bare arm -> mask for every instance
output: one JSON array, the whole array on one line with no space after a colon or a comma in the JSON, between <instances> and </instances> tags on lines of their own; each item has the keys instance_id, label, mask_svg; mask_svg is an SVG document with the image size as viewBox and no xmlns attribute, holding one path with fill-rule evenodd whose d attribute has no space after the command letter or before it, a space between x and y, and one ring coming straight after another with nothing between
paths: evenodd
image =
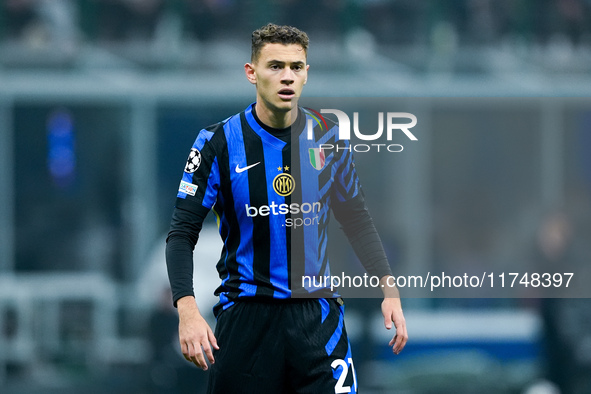
<instances>
[{"instance_id":1,"label":"bare arm","mask_svg":"<svg viewBox=\"0 0 591 394\"><path fill-rule=\"evenodd\" d=\"M212 365L215 361L213 355L212 347L217 350L219 349L215 336L209 325L203 317L200 312L193 296L187 296L180 298L177 302L177 306L179 317L179 339L182 353L187 360L194 363L198 367L204 370L208 369L207 359Z\"/></svg>"}]
</instances>

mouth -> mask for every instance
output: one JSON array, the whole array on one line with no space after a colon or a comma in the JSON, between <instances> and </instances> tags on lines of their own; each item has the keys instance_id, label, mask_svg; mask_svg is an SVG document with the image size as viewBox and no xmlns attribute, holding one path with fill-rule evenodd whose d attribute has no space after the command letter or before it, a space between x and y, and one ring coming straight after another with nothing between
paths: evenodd
<instances>
[{"instance_id":1,"label":"mouth","mask_svg":"<svg viewBox=\"0 0 591 394\"><path fill-rule=\"evenodd\" d=\"M281 89L278 93L279 97L284 100L291 100L294 96L295 98L295 92L293 89L287 88L283 88L285 89Z\"/></svg>"}]
</instances>

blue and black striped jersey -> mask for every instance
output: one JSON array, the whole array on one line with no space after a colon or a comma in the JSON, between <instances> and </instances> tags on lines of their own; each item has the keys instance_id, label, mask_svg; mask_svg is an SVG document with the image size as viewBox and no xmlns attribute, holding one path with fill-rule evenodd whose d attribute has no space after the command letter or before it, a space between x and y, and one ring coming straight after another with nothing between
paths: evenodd
<instances>
[{"instance_id":1,"label":"blue and black striped jersey","mask_svg":"<svg viewBox=\"0 0 591 394\"><path fill-rule=\"evenodd\" d=\"M192 148L177 196L176 207L205 216L211 209L215 214L224 245L217 267L222 282L216 292L220 299L218 308L228 308L238 297L263 297L284 299L318 290L301 288L301 275L330 275L327 250L328 226L331 206L353 199L361 192L348 141L338 141L338 127L331 123L318 122L311 112L301 108L289 136L283 140L265 130L256 120L252 104L244 111L201 131ZM309 138L305 128L310 118L314 127L313 138ZM323 144L341 148L327 151L320 148Z\"/></svg>"}]
</instances>

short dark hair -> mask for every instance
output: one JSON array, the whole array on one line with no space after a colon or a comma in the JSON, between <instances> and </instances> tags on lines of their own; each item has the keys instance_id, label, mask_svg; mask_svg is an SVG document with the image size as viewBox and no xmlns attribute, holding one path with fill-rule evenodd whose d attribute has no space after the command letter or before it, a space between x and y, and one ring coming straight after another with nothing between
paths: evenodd
<instances>
[{"instance_id":1,"label":"short dark hair","mask_svg":"<svg viewBox=\"0 0 591 394\"><path fill-rule=\"evenodd\" d=\"M256 30L252 34L251 62L257 61L261 50L266 43L278 43L286 45L291 44L296 44L301 45L306 55L309 42L309 39L306 33L292 26L281 26L271 23L270 23Z\"/></svg>"}]
</instances>

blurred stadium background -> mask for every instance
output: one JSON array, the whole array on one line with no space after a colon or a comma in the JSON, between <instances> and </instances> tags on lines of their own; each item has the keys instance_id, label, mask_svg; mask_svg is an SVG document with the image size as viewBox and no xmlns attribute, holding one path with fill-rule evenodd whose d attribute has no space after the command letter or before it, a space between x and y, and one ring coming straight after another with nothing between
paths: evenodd
<instances>
[{"instance_id":1,"label":"blurred stadium background","mask_svg":"<svg viewBox=\"0 0 591 394\"><path fill-rule=\"evenodd\" d=\"M305 95L322 96L422 98L415 107L421 128L420 142L395 159L396 166L384 170L383 156L364 157L364 181L370 205L396 271L422 269L437 272L453 267L520 267L559 266L568 260L586 264L591 254L591 106L591 0L322 0L318 1L208 0L2 0L0 4L0 393L201 393L206 375L187 365L176 348L176 312L171 308L164 265L164 239L184 162L197 130L243 109L254 97L254 88L244 79L242 67L249 58L250 32L268 22L294 24L311 36L309 62L312 66ZM587 298L547 299L527 295L522 298L404 299L411 342L400 357L391 356L379 314L379 300L349 300L347 316L360 385L364 393L591 393L591 305ZM198 248L211 267L197 264L201 310L211 309L215 275L212 271L219 244L211 221ZM453 133L436 133L440 124L453 128Z\"/></svg>"}]
</instances>

